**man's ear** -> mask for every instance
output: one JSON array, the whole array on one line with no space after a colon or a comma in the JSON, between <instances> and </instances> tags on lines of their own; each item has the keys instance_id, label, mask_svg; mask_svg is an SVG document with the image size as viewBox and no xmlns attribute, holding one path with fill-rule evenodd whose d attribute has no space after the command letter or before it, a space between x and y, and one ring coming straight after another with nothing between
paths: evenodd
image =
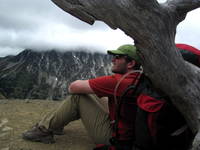
<instances>
[{"instance_id":1,"label":"man's ear","mask_svg":"<svg viewBox=\"0 0 200 150\"><path fill-rule=\"evenodd\" d=\"M133 60L129 62L128 63L127 65L128 69L132 69L136 64L136 62L137 61Z\"/></svg>"}]
</instances>

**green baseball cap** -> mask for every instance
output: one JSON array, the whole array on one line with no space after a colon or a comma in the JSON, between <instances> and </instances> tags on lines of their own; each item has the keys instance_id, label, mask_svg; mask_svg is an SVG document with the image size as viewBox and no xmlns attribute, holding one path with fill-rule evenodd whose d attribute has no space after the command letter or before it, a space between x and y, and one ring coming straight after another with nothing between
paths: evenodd
<instances>
[{"instance_id":1,"label":"green baseball cap","mask_svg":"<svg viewBox=\"0 0 200 150\"><path fill-rule=\"evenodd\" d=\"M117 48L117 50L108 50L107 53L113 55L123 55L128 56L133 59L137 61L139 60L139 58L137 54L137 50L135 46L130 44L126 44L124 45L123 45Z\"/></svg>"}]
</instances>

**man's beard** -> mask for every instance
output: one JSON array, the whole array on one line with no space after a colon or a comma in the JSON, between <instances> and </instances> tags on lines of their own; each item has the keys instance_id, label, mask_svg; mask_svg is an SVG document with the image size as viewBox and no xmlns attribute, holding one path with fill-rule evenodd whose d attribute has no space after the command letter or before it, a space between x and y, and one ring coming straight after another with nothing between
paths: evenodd
<instances>
[{"instance_id":1,"label":"man's beard","mask_svg":"<svg viewBox=\"0 0 200 150\"><path fill-rule=\"evenodd\" d=\"M114 69L110 70L114 73L120 74L124 74L128 71L126 69L116 70Z\"/></svg>"}]
</instances>

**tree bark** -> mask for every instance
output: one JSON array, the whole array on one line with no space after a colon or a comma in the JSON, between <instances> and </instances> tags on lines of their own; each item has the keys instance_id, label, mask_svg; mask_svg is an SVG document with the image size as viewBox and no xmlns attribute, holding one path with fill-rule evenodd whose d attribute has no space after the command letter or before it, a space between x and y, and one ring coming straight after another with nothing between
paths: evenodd
<instances>
[{"instance_id":1,"label":"tree bark","mask_svg":"<svg viewBox=\"0 0 200 150\"><path fill-rule=\"evenodd\" d=\"M176 28L179 23L184 20L188 12L197 8L200 7L200 0L168 0L166 3L160 4L155 0L51 0L57 5L65 11L85 22L92 24L97 20L103 21L113 29L120 29L134 40L135 44L138 49L138 55L139 55L146 74L149 76L157 88L159 88L170 96L174 104L184 116L188 124L192 131L196 136L193 142L192 150L200 150L200 83L200 69L189 63L185 62L178 51L175 46L175 40Z\"/></svg>"}]
</instances>

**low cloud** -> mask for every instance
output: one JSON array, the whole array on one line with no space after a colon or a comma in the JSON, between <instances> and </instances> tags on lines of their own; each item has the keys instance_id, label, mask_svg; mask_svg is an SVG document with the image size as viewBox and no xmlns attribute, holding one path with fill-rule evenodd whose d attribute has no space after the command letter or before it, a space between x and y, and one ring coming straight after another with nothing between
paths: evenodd
<instances>
[{"instance_id":1,"label":"low cloud","mask_svg":"<svg viewBox=\"0 0 200 150\"><path fill-rule=\"evenodd\" d=\"M65 50L71 48L84 46L85 47L89 47L92 49L97 49L103 52L106 52L106 49L112 49L117 47L122 44L129 43L133 43L132 39L119 30L114 30L110 29L107 25L102 22L98 21L92 26L83 22L60 9L52 2L48 0L1 0L0 11L1 9L0 16L0 57L12 54L14 55L20 52L24 49L30 48L31 49L45 50L48 49L61 49ZM200 43L198 40L200 33L199 27L200 25L200 21L196 18L199 18L200 14L200 9L198 9L188 14L185 21L182 22L178 27L176 39L177 42L191 44L196 47L200 49Z\"/></svg>"}]
</instances>

